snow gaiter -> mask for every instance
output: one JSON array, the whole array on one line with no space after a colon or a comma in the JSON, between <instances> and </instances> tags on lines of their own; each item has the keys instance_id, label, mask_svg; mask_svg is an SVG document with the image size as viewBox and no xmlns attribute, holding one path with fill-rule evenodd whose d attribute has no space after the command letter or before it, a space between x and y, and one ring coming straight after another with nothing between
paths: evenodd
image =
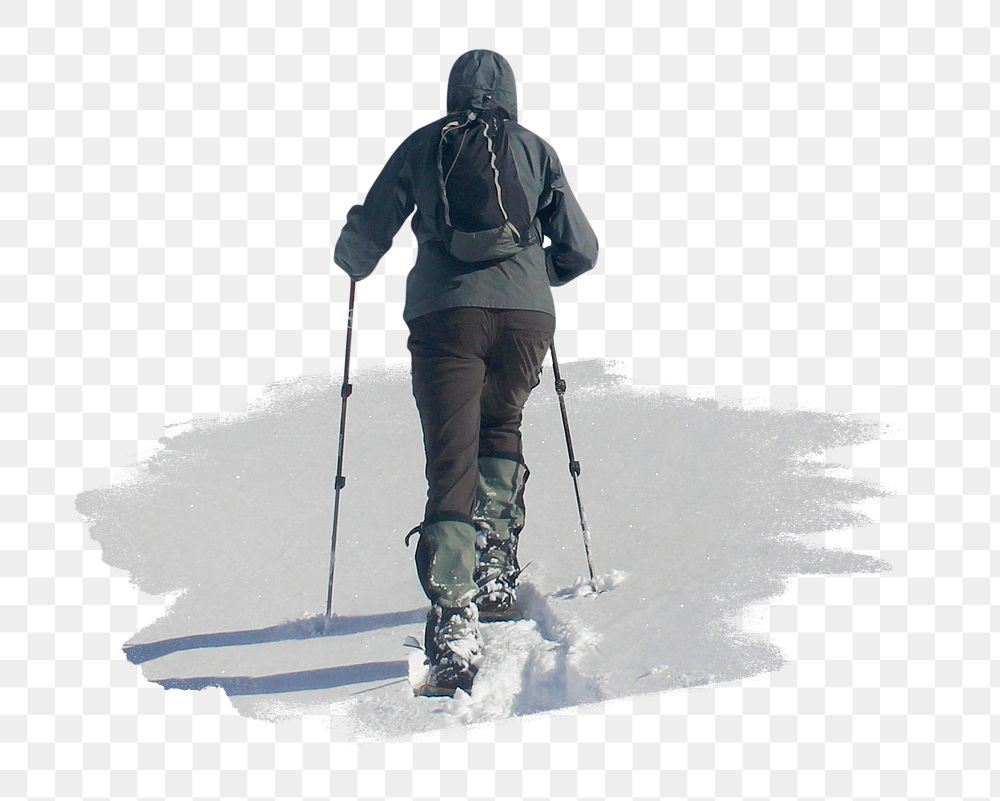
<instances>
[{"instance_id":1,"label":"snow gaiter","mask_svg":"<svg viewBox=\"0 0 1000 801\"><path fill-rule=\"evenodd\" d=\"M415 556L418 576L424 591L431 603L450 608L465 606L470 603L477 589L473 579L475 564L475 529L471 518L455 513L445 512L431 516L410 534L420 530Z\"/></svg>"},{"instance_id":2,"label":"snow gaiter","mask_svg":"<svg viewBox=\"0 0 1000 801\"><path fill-rule=\"evenodd\" d=\"M479 456L479 479L474 519L477 531L476 544L477 564L474 576L478 584L493 573L494 577L483 584L477 596L477 601L489 601L492 594L507 593L512 595L520 567L516 558L519 537L525 522L524 489L530 472L523 461L497 456Z\"/></svg>"}]
</instances>

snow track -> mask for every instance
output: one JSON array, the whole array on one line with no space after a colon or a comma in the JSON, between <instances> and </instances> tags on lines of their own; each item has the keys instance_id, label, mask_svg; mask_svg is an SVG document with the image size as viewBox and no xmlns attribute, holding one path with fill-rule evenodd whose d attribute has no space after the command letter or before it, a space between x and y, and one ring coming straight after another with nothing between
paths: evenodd
<instances>
[{"instance_id":1,"label":"snow track","mask_svg":"<svg viewBox=\"0 0 1000 801\"><path fill-rule=\"evenodd\" d=\"M416 651L409 654L409 680L353 700L339 710L358 724L356 734L363 737L392 738L449 725L471 725L603 700L600 684L579 672L575 662L579 653L596 645L595 635L571 620L561 618L534 585L525 581L519 588L519 599L529 619L481 624L485 646L483 659L471 695L458 690L453 698L413 697L413 688L422 682L426 674L422 652Z\"/></svg>"}]
</instances>

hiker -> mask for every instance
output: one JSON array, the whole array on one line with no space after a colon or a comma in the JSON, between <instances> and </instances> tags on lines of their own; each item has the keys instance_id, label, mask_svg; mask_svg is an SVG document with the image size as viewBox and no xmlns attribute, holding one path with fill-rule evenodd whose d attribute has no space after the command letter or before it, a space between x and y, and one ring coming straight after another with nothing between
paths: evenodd
<instances>
[{"instance_id":1,"label":"hiker","mask_svg":"<svg viewBox=\"0 0 1000 801\"><path fill-rule=\"evenodd\" d=\"M405 538L419 533L415 557L420 584L431 603L423 642L430 670L422 695L452 695L457 687L469 693L483 653L479 622L519 618L516 595L518 538L525 522L524 491L529 472L523 456L520 428L525 401L540 381L543 360L551 345L556 323L551 287L563 285L596 266L598 239L568 185L560 160L551 145L519 123L514 72L505 58L492 50L476 49L459 56L450 72L446 94L447 115L413 132L394 151L362 203L351 208L334 250L334 262L357 281L370 275L415 207L412 228L418 243L417 261L409 273L403 317L409 329L413 392L422 426L428 488L423 520Z\"/></svg>"}]
</instances>

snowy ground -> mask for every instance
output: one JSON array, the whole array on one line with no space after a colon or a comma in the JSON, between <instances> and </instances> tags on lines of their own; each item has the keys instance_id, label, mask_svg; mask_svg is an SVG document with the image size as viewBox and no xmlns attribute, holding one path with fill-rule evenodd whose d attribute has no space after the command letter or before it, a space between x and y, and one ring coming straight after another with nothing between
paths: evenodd
<instances>
[{"instance_id":1,"label":"snowy ground","mask_svg":"<svg viewBox=\"0 0 1000 801\"><path fill-rule=\"evenodd\" d=\"M602 592L595 595L581 578L587 570L561 421L548 367L524 414L524 449L531 473L526 492L527 524L522 539L522 600L530 620L484 625L487 655L471 695L447 699L414 698L422 654L403 645L408 635L421 639L426 605L403 536L421 517L426 490L419 425L406 371L373 371L356 376L349 405L332 622L323 619L340 405L339 378L312 376L273 386L267 398L243 415L193 423L171 436L124 481L108 489L81 493L76 502L108 564L125 569L142 591L179 594L167 615L134 635L125 653L149 679L175 691L221 686L242 714L271 719L333 709L351 737L404 737L417 731L497 719L647 692L741 678L781 666L783 656L766 639L741 629L740 612L781 592L788 578L802 574L873 572L888 566L871 556L825 547L838 529L867 522L857 505L881 495L879 488L838 475L835 466L816 459L877 437L874 425L842 415L743 409L656 392L637 392L599 362L575 362L563 366L574 445L582 467L580 481Z\"/></svg>"}]
</instances>

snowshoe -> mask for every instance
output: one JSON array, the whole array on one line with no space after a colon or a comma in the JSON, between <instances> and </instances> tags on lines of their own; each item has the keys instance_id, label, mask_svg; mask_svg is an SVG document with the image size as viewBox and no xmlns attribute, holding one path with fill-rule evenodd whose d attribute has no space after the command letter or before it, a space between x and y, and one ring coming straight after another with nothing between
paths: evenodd
<instances>
[{"instance_id":1,"label":"snowshoe","mask_svg":"<svg viewBox=\"0 0 1000 801\"><path fill-rule=\"evenodd\" d=\"M483 642L478 625L479 620L477 607L472 602L463 607L445 607L435 604L429 610L425 627L424 644L425 659L430 669L425 683L414 690L415 695L452 697L458 688L471 695L473 682L482 658Z\"/></svg>"},{"instance_id":2,"label":"snowshoe","mask_svg":"<svg viewBox=\"0 0 1000 801\"><path fill-rule=\"evenodd\" d=\"M479 601L481 622L487 623L494 622L506 622L526 619L524 611L518 606L515 598L505 594L504 596L495 600L489 599Z\"/></svg>"}]
</instances>

